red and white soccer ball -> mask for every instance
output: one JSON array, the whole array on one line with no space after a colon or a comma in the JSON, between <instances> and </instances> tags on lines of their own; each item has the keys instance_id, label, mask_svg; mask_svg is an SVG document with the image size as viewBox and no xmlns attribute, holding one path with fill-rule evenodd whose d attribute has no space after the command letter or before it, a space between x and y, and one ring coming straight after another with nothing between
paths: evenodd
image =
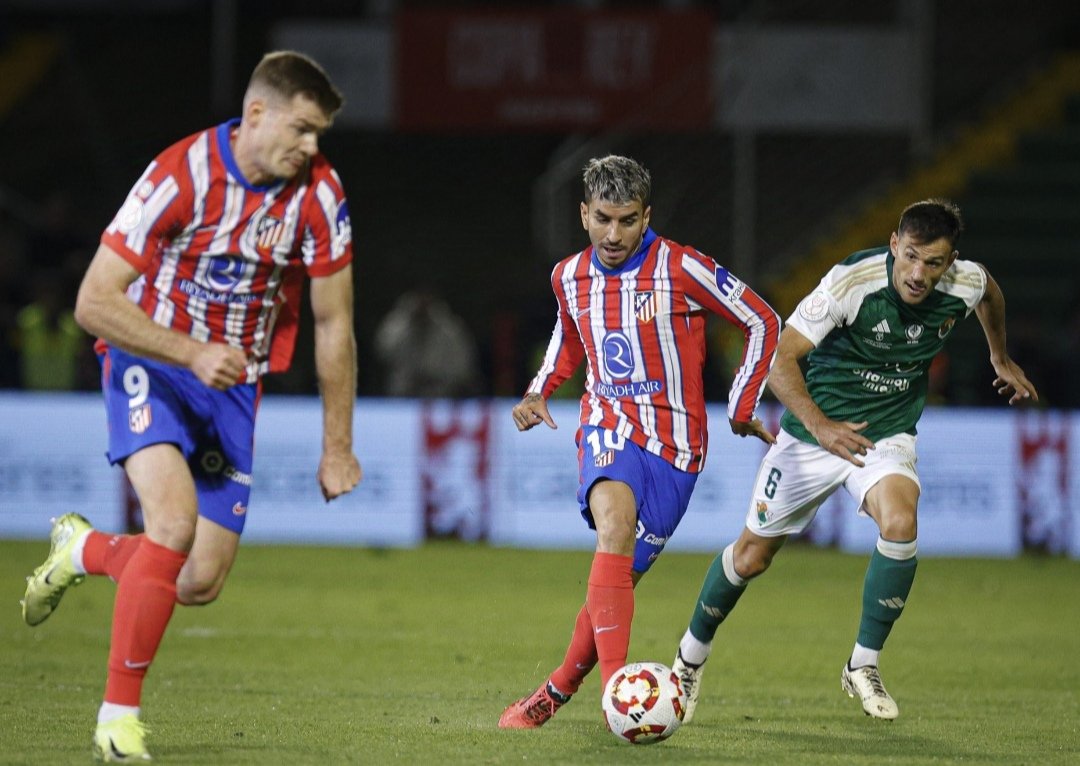
<instances>
[{"instance_id":1,"label":"red and white soccer ball","mask_svg":"<svg viewBox=\"0 0 1080 766\"><path fill-rule=\"evenodd\" d=\"M635 744L650 744L664 740L676 732L681 725L686 705L686 697L679 678L669 667L659 663L646 662L628 664L612 675L605 687L602 699L602 710L609 729L618 739Z\"/></svg>"}]
</instances>

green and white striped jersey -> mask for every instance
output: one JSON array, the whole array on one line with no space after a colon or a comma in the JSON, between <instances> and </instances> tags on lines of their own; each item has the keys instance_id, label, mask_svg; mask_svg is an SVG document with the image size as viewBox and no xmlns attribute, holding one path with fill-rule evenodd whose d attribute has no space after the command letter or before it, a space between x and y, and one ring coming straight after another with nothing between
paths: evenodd
<instances>
[{"instance_id":1,"label":"green and white striped jersey","mask_svg":"<svg viewBox=\"0 0 1080 766\"><path fill-rule=\"evenodd\" d=\"M831 420L870 423L861 433L873 441L900 433L916 434L916 424L925 406L929 367L957 320L968 316L985 294L987 280L985 272L974 262L957 259L928 296L919 305L904 304L892 284L893 257L887 247L856 252L828 272L816 289L803 299L787 322L816 346L808 356L807 388L814 401ZM781 420L781 427L803 442L816 443L804 425L788 411Z\"/></svg>"}]
</instances>

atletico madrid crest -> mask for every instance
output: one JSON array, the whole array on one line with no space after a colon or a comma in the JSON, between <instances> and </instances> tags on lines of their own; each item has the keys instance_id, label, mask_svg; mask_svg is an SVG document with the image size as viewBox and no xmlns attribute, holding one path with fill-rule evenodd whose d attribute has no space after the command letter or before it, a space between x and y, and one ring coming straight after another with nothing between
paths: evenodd
<instances>
[{"instance_id":1,"label":"atletico madrid crest","mask_svg":"<svg viewBox=\"0 0 1080 766\"><path fill-rule=\"evenodd\" d=\"M131 431L136 434L142 434L150 425L152 421L151 410L149 402L129 409L129 427Z\"/></svg>"},{"instance_id":2,"label":"atletico madrid crest","mask_svg":"<svg viewBox=\"0 0 1080 766\"><path fill-rule=\"evenodd\" d=\"M639 322L644 323L648 323L656 315L656 299L653 291L648 291L644 292L636 292L634 300L635 315Z\"/></svg>"},{"instance_id":3,"label":"atletico madrid crest","mask_svg":"<svg viewBox=\"0 0 1080 766\"><path fill-rule=\"evenodd\" d=\"M271 250L280 240L284 231L285 225L283 221L273 217L267 216L258 222L256 245L259 250L265 252Z\"/></svg>"}]
</instances>

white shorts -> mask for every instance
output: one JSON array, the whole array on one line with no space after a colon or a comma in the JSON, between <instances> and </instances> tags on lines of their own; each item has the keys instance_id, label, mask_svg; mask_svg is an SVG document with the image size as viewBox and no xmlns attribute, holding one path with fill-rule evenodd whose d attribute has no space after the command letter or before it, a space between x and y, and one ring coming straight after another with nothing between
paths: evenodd
<instances>
[{"instance_id":1,"label":"white shorts","mask_svg":"<svg viewBox=\"0 0 1080 766\"><path fill-rule=\"evenodd\" d=\"M914 435L900 434L881 439L862 459L866 466L860 468L817 445L806 443L781 430L774 445L768 451L759 468L746 520L746 528L759 536L772 537L801 533L811 523L820 505L842 485L857 502L859 515L865 515L864 500L870 489L885 476L896 474L908 477L921 487L915 467L917 460Z\"/></svg>"}]
</instances>

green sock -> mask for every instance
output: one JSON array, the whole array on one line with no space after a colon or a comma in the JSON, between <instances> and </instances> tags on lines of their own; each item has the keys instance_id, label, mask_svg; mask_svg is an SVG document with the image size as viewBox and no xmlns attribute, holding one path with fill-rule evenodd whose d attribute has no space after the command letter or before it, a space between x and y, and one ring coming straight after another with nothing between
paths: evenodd
<instances>
[{"instance_id":1,"label":"green sock","mask_svg":"<svg viewBox=\"0 0 1080 766\"><path fill-rule=\"evenodd\" d=\"M711 642L719 626L732 610L746 589L747 581L736 573L733 563L733 544L731 544L713 561L706 575L690 624L690 631L695 638L706 644Z\"/></svg>"},{"instance_id":2,"label":"green sock","mask_svg":"<svg viewBox=\"0 0 1080 766\"><path fill-rule=\"evenodd\" d=\"M878 546L871 558L865 577L863 595L863 607L857 643L870 649L881 650L895 622L901 615L911 589L916 572L915 541L908 543L897 543L879 539ZM883 553L883 547L888 554Z\"/></svg>"}]
</instances>

